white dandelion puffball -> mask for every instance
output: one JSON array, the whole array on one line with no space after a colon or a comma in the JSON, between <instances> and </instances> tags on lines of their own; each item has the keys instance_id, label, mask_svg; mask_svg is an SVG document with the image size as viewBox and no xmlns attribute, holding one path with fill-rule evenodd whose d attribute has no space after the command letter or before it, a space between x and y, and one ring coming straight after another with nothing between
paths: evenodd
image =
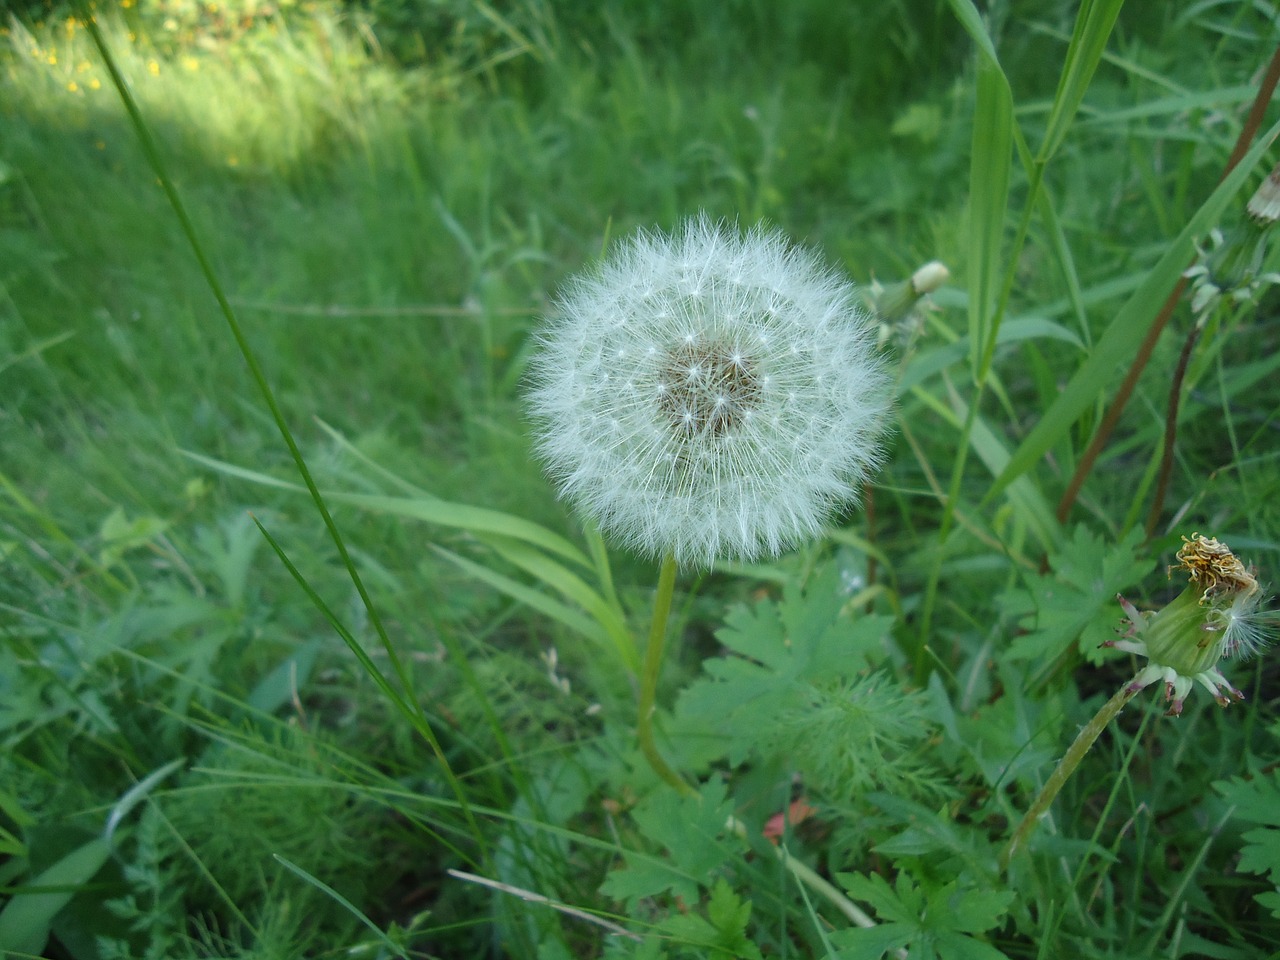
<instances>
[{"instance_id":1,"label":"white dandelion puffball","mask_svg":"<svg viewBox=\"0 0 1280 960\"><path fill-rule=\"evenodd\" d=\"M874 352L874 325L857 304L855 286L779 233L756 227L743 236L735 226L714 223L705 216L687 221L671 235L643 232L624 242L593 271L570 281L544 325L531 367L530 411L536 426L536 448L561 494L604 532L654 557L672 554L680 565L711 566L717 559L746 560L777 553L815 535L836 511L856 500L858 488L877 464L890 384Z\"/></svg>"}]
</instances>

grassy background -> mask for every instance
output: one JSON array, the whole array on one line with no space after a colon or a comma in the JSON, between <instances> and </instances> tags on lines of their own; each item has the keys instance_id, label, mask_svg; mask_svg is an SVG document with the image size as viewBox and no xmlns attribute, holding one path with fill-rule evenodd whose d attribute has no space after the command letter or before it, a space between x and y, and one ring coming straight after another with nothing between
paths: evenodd
<instances>
[{"instance_id":1,"label":"grassy background","mask_svg":"<svg viewBox=\"0 0 1280 960\"><path fill-rule=\"evenodd\" d=\"M589 955L600 946L571 928L550 946L546 916L442 877L473 846L511 882L608 910L589 856L535 825L571 823L576 836L605 843L612 828L597 796L626 797L627 680L563 630L465 575L430 547L476 552L473 539L343 507L335 513L472 803L508 817L470 835L430 757L264 544L245 511L260 517L322 597L371 645L372 632L306 498L211 473L186 450L288 479L290 462L84 29L56 4L19 7L0 33L0 528L0 782L6 830L26 838L0 870L11 890L82 844L129 785L177 757L188 767L130 831L129 846L58 930L63 955L110 955L92 937L111 936L151 955L304 956L375 939L346 910L269 858L276 853L335 887L380 927L415 925L420 948L438 956L519 955ZM971 265L965 223L974 92L971 45L945 3L479 3L259 4L144 0L96 9L250 341L323 488L395 490L394 477L444 498L501 509L579 535L528 457L518 394L532 327L560 281L621 234L704 210L747 223L766 218L865 282L897 279L937 257L962 281ZM1016 262L1010 316L1053 320L1076 337L1003 346L985 409L1011 447L1029 430L1149 268L1213 189L1278 36L1266 5L1154 3L1124 11L1078 121L1046 179L1070 258L1038 220ZM1277 550L1275 328L1265 308L1228 322L1195 362L1171 493L1157 546L1202 528L1269 568ZM900 401L915 447L899 439L875 496L905 634L938 555L935 482L947 483L959 431L937 408L965 380L961 358ZM1074 517L1117 539L1141 513L1163 427L1169 379L1188 320L1165 338ZM1011 582L1006 556L976 537L946 544L934 643L949 671L983 662L983 644L1017 626L990 598ZM1043 127L1076 11L1071 4L994 4L989 21L1025 130ZM1240 770L1215 737L1262 751L1270 701L1259 665L1247 722L1227 735L1216 712L1180 721L1198 792ZM719 575L686 585L672 689L696 673L728 604L769 581ZM1191 903L1198 937L1231 925L1232 957L1278 942L1273 920L1236 889L1238 874ZM991 475L974 465L963 476L960 507L1016 552L1028 547L1006 505L981 503ZM1039 493L1054 502L1103 407L1095 404L1037 472ZM965 337L963 283L939 295L925 347ZM625 555L614 558L623 603L642 624L653 572ZM784 916L794 894L760 867L757 916ZM1112 915L1101 940L1119 957L1147 932L1139 919ZM1125 676L1121 669L1066 691L1066 709ZM1184 790L1170 766L1140 792ZM1198 809L1172 828L1189 851ZM1134 871L1131 902L1153 902ZM1001 948L1030 957L1035 948L1014 937ZM1091 942L1060 917L1067 943ZM1010 194L1015 210L1027 187L1018 172Z\"/></svg>"}]
</instances>

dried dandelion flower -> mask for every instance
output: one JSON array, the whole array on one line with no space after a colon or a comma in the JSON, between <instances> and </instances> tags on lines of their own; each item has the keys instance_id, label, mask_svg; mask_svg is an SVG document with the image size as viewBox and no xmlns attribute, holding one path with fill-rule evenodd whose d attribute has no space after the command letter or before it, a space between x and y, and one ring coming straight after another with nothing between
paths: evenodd
<instances>
[{"instance_id":1,"label":"dried dandelion flower","mask_svg":"<svg viewBox=\"0 0 1280 960\"><path fill-rule=\"evenodd\" d=\"M888 406L888 381L875 354L871 319L858 307L854 285L778 233L757 227L746 233L703 216L688 221L671 234L642 232L626 241L594 270L570 282L540 334L528 400L536 431L536 449L564 497L605 532L651 556L672 556L679 565L711 566L717 559L747 560L779 552L815 535L840 508L849 505L881 457L878 442Z\"/></svg>"},{"instance_id":2,"label":"dried dandelion flower","mask_svg":"<svg viewBox=\"0 0 1280 960\"><path fill-rule=\"evenodd\" d=\"M1245 567L1224 543L1198 535L1185 539L1177 555L1179 566L1189 573L1190 583L1180 595L1163 608L1152 613L1142 613L1122 597L1118 597L1130 624L1125 638L1104 645L1146 657L1149 662L1128 685L1129 692L1136 692L1157 681L1163 681L1172 716L1181 712L1185 698L1198 682L1223 706L1244 697L1221 673L1216 664L1225 657L1249 657L1265 646L1272 615L1263 608L1265 598L1252 569Z\"/></svg>"}]
</instances>

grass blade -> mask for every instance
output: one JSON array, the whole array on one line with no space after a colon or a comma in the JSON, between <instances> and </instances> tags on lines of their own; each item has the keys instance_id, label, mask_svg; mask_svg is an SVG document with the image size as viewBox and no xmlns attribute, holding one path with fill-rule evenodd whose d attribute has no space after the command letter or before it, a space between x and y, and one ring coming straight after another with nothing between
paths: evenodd
<instances>
[{"instance_id":1,"label":"grass blade","mask_svg":"<svg viewBox=\"0 0 1280 960\"><path fill-rule=\"evenodd\" d=\"M421 497L399 497L384 495L337 492L330 491L324 495L331 501L347 503L367 509L421 520L441 526L463 530L478 536L490 534L525 542L570 561L586 570L594 567L588 557L568 540L538 524L505 512L443 500L428 495ZM277 489L305 492L305 488L297 484L188 451L183 451L186 456L221 473Z\"/></svg>"},{"instance_id":2,"label":"grass blade","mask_svg":"<svg viewBox=\"0 0 1280 960\"><path fill-rule=\"evenodd\" d=\"M604 645L609 645L609 638L603 627L599 623L569 606L551 598L536 589L446 549L433 544L432 549L439 555L457 566L465 572L524 605L545 615L591 641Z\"/></svg>"},{"instance_id":3,"label":"grass blade","mask_svg":"<svg viewBox=\"0 0 1280 960\"><path fill-rule=\"evenodd\" d=\"M371 930L383 945L395 956L410 960L405 951L390 938L367 916L345 897L329 886L303 869L278 854L272 854L274 859L297 876L329 897L344 908Z\"/></svg>"},{"instance_id":4,"label":"grass blade","mask_svg":"<svg viewBox=\"0 0 1280 960\"><path fill-rule=\"evenodd\" d=\"M998 326L993 313L997 299L1002 262L1001 251L1012 167L1014 122L1012 92L998 60L995 49L977 10L969 0L951 0L952 10L978 46L977 85L971 152L968 222L968 244L971 261L968 280L968 305L971 368L975 382L981 383L985 375L987 345L994 342Z\"/></svg>"},{"instance_id":5,"label":"grass blade","mask_svg":"<svg viewBox=\"0 0 1280 960\"><path fill-rule=\"evenodd\" d=\"M497 537L484 537L485 542L509 562L530 573L587 612L611 639L621 659L633 674L639 671L639 663L633 641L621 611L580 578L561 565L551 560L543 553L515 540Z\"/></svg>"},{"instance_id":6,"label":"grass blade","mask_svg":"<svg viewBox=\"0 0 1280 960\"><path fill-rule=\"evenodd\" d=\"M1161 302L1166 291L1176 283L1194 250L1194 242L1215 224L1280 131L1278 121L1249 151L1238 166L1222 181L1169 246L1143 282L1122 307L1097 344L1089 359L1079 368L1051 406L1017 450L984 498L987 504L1015 479L1030 470L1048 450L1065 437L1075 421L1113 381L1117 365L1133 354L1147 329L1153 307Z\"/></svg>"},{"instance_id":7,"label":"grass blade","mask_svg":"<svg viewBox=\"0 0 1280 960\"><path fill-rule=\"evenodd\" d=\"M1037 163L1044 165L1058 150L1077 112L1105 50L1109 37L1124 0L1086 0L1077 16L1064 67L1046 125L1045 135L1036 158Z\"/></svg>"}]
</instances>

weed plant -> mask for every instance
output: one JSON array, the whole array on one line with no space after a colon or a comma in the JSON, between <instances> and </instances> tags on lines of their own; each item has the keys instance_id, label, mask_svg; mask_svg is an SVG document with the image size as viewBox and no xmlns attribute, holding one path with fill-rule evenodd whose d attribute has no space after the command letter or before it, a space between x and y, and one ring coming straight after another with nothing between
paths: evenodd
<instances>
[{"instance_id":1,"label":"weed plant","mask_svg":"<svg viewBox=\"0 0 1280 960\"><path fill-rule=\"evenodd\" d=\"M1279 15L1269 3L995 3L980 11L966 0L862 3L302 2L127 0L13 5L0 31L0 954L54 957L237 957L1267 957L1280 949L1280 811L1274 657L1223 663L1222 709L1160 668L1158 637L1226 637L1216 617L1247 616L1256 636L1271 628L1262 599L1278 565L1277 340L1267 197ZM670 230L698 212L745 228L766 220L863 285L896 394L882 469L822 536L778 557L686 568L656 593L671 622L650 632L656 570L572 515L533 461L525 396L540 324L566 280L639 228ZM1262 588L1197 578L1195 596L1173 603L1205 547L1199 532L1256 565ZM954 279L923 299L897 283L936 258Z\"/></svg>"}]
</instances>

